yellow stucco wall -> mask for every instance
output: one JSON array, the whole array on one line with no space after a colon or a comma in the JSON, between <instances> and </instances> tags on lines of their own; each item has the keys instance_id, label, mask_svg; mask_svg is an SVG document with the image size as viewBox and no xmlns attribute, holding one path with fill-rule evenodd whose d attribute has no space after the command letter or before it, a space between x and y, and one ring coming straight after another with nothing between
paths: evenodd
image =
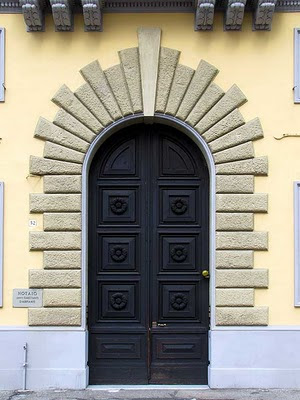
<instances>
[{"instance_id":1,"label":"yellow stucco wall","mask_svg":"<svg viewBox=\"0 0 300 400\"><path fill-rule=\"evenodd\" d=\"M256 252L254 266L269 269L270 285L269 290L256 290L256 305L268 305L270 309L270 325L295 325L300 323L300 310L293 307L294 283L293 189L293 181L300 180L300 139L292 138L276 141L273 137L288 133L300 133L300 105L293 104L293 28L300 26L299 13L274 14L272 32L251 32L251 15L246 16L242 32L223 32L223 15L216 15L213 32L193 32L193 14L112 14L104 16L104 33L84 33L82 16L75 16L75 33L55 33L51 16L47 17L45 33L26 33L22 15L0 15L0 26L6 28L6 103L0 103L0 180L5 182L4 269L4 307L0 311L0 325L27 325L27 309L12 309L12 289L28 286L28 269L42 267L42 253L28 251L28 219L37 219L38 230L42 230L42 216L29 215L29 193L42 192L42 178L28 176L30 154L42 156L43 142L32 137L39 115L52 120L57 110L49 99L64 82L74 91L83 81L78 71L81 67L98 58L104 69L118 62L117 50L137 46L136 29L140 26L158 26L162 28L162 45L182 51L180 63L196 68L201 57L221 70L215 81L225 90L235 82L248 97L248 103L240 109L247 121L258 115L261 120L266 138L255 143L256 155L267 155L269 159L269 176L256 178L256 192L269 192L269 214L255 216L255 230L269 230L269 252Z\"/></svg>"}]
</instances>

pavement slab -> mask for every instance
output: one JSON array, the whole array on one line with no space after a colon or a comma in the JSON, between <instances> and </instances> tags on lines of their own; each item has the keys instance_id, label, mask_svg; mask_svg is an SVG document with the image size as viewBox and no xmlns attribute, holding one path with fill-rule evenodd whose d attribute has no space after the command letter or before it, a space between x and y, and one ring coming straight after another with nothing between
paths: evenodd
<instances>
[{"instance_id":1,"label":"pavement slab","mask_svg":"<svg viewBox=\"0 0 300 400\"><path fill-rule=\"evenodd\" d=\"M161 399L182 400L300 400L300 390L286 389L208 389L204 388L198 389L157 389L153 388L139 389L117 389L113 388L104 390L102 389L88 389L84 390L58 390L36 391L0 391L0 400L146 400L157 400Z\"/></svg>"}]
</instances>

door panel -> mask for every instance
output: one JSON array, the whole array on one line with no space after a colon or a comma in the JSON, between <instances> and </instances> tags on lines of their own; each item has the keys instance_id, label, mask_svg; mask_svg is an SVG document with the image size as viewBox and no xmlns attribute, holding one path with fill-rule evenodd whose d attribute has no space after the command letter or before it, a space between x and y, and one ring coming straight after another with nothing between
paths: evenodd
<instances>
[{"instance_id":1,"label":"door panel","mask_svg":"<svg viewBox=\"0 0 300 400\"><path fill-rule=\"evenodd\" d=\"M208 267L208 170L202 154L193 142L172 128L160 125L135 125L108 139L95 156L90 169L89 192L89 356L90 384L108 384L112 383L139 384L143 383L172 384L207 384L208 280L203 278L201 272Z\"/></svg>"}]
</instances>

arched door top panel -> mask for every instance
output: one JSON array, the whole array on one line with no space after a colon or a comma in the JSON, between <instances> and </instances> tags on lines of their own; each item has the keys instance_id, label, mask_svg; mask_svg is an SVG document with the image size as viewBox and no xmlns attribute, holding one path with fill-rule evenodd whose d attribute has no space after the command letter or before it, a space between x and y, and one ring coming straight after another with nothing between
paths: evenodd
<instances>
[{"instance_id":1,"label":"arched door top panel","mask_svg":"<svg viewBox=\"0 0 300 400\"><path fill-rule=\"evenodd\" d=\"M235 85L225 92L213 82L218 70L206 61L201 60L196 70L179 63L180 51L160 46L160 30L147 28L138 31L139 47L119 51L120 63L103 71L97 60L82 69L81 73L85 81L74 93L64 84L51 100L60 107L52 123L40 117L34 136L45 141L44 157L31 156L29 173L44 176L44 194L31 194L30 203L30 213L44 213L44 232L30 232L30 250L44 251L44 269L30 271L29 286L44 288L44 309L29 309L29 325L85 325L80 308L81 264L82 243L86 240L81 235L81 174L85 155L98 138L117 124L131 120L132 116L143 117L147 123L152 123L158 115L169 116L194 132L195 141L200 138L206 142L215 164L216 182L215 204L216 208L216 239L215 264L209 268L216 268L215 310L216 320L211 324L224 325L268 325L268 308L254 305L254 288L268 286L268 275L265 269L253 269L253 251L267 250L268 244L267 232L254 232L254 212L267 212L267 194L254 194L254 176L267 175L267 157L255 157L253 141L263 137L262 128L258 118L246 123L238 108L247 100L242 91ZM164 168L167 175L170 161L176 158L181 172L188 171L192 174L195 167L187 154L179 156L180 150L169 142ZM132 149L125 144L123 154L110 154L106 167L117 172L126 158L128 170L135 174L133 159L127 158ZM48 289L53 287L55 281L62 294L55 299ZM105 169L101 173L105 176Z\"/></svg>"}]
</instances>

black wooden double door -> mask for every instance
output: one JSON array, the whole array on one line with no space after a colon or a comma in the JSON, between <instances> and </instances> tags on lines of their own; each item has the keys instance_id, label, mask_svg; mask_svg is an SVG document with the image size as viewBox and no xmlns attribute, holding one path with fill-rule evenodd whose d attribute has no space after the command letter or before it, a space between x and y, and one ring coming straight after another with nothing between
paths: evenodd
<instances>
[{"instance_id":1,"label":"black wooden double door","mask_svg":"<svg viewBox=\"0 0 300 400\"><path fill-rule=\"evenodd\" d=\"M90 170L89 189L89 290L88 313L89 339L89 368L90 384L206 384L208 359L208 280L202 276L202 271L208 269L208 171L203 155L193 141L173 128L158 124L150 125L138 124L120 131L105 142L94 157Z\"/></svg>"}]
</instances>

